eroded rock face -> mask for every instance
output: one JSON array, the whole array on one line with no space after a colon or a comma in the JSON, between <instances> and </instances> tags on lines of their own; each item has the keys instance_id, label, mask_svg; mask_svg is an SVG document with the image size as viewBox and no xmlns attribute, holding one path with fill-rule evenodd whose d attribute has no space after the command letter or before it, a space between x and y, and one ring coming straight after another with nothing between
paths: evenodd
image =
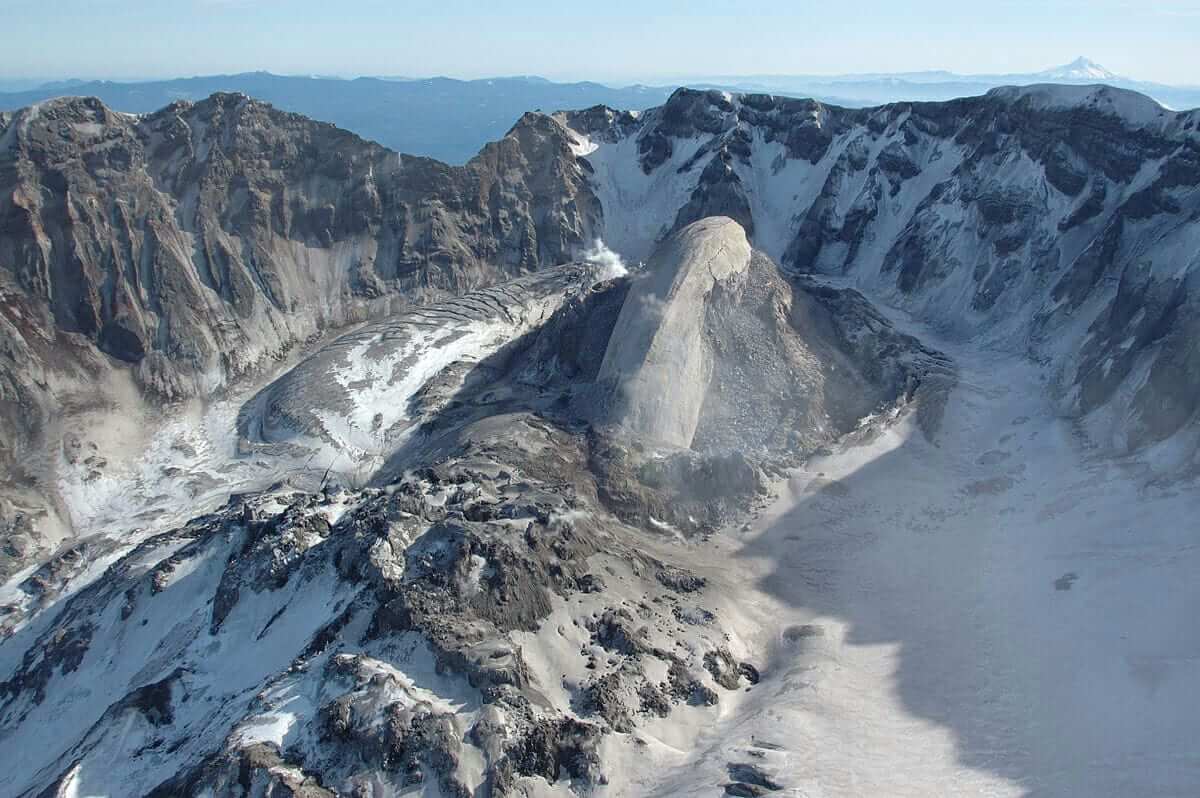
<instances>
[{"instance_id":1,"label":"eroded rock face","mask_svg":"<svg viewBox=\"0 0 1200 798\"><path fill-rule=\"evenodd\" d=\"M172 396L209 391L311 331L417 298L431 301L326 343L240 408L238 451L282 480L130 546L106 537L67 546L22 581L0 617L7 666L0 689L0 766L25 794L523 794L547 788L584 794L614 776L604 755L665 715L712 712L730 690L752 689L768 659L742 644L711 601L715 578L688 565L685 546L740 520L776 471L860 426L912 409L923 432L935 438L952 365L896 328L845 282L859 284L938 323L942 333L1027 349L1056 367L1065 407L1139 447L1195 428L1195 117L1164 112L1109 90L1029 90L945 103L846 111L806 101L681 91L666 106L638 117L602 109L554 117L532 114L463 170L395 156L344 134L229 96L132 120L79 100L0 117L0 174L16 187L3 197L3 422L14 485L36 496L40 470L19 456L52 425L61 396L132 374L136 390ZM609 280L568 257L574 245L611 232L609 243L643 268ZM65 435L56 455L88 475L104 471L105 453L92 441ZM28 557L29 515L12 501L0 506L11 562ZM783 786L765 769L731 762L727 792L760 795ZM552 263L557 267L471 292L483 283Z\"/></svg>"},{"instance_id":2,"label":"eroded rock face","mask_svg":"<svg viewBox=\"0 0 1200 798\"><path fill-rule=\"evenodd\" d=\"M218 95L197 104L181 103L139 118L114 113L93 99L52 101L16 114L5 130L0 172L5 191L2 263L11 288L46 306L54 325L46 333L77 333L120 361L138 364L141 383L168 396L191 393L238 374L263 356L324 325L362 318L374 299L391 295L410 300L441 291L459 292L513 273L569 261L573 247L587 240L597 212L572 163L560 128L542 116L523 119L509 137L487 147L466 167L454 168L426 159L400 156L329 125L313 122L239 95Z\"/></svg>"},{"instance_id":3,"label":"eroded rock face","mask_svg":"<svg viewBox=\"0 0 1200 798\"><path fill-rule=\"evenodd\" d=\"M532 113L463 168L401 156L345 133L234 94L134 118L114 113L92 100L53 101L0 118L0 466L5 480L0 501L0 574L38 557L74 532L70 497L56 495L64 435L97 427L148 392L154 399L209 394L325 329L475 288L513 274L567 262L599 235L633 264L648 258L660 241L701 218L720 213L739 222L753 245L790 270L838 275L905 307L954 336L983 335L1053 363L1064 412L1086 418L1093 435L1120 451L1135 449L1196 429L1193 337L1198 118L1165 110L1138 95L1102 87L1028 87L943 103L902 103L871 109L842 109L807 100L680 90L662 107L637 115L600 107L550 116ZM1200 441L1178 448L1194 461ZM669 436L682 442L690 421Z\"/></svg>"},{"instance_id":4,"label":"eroded rock face","mask_svg":"<svg viewBox=\"0 0 1200 798\"><path fill-rule=\"evenodd\" d=\"M139 118L113 112L94 99L56 99L0 119L0 402L0 467L5 485L0 518L12 543L0 556L0 575L5 575L69 530L72 522L54 492L54 467L62 423L75 415L75 406L132 413L141 392L153 407L165 400L209 395L322 331L571 260L576 251L591 243L600 212L560 125L541 115L528 116L462 168L398 154L327 124L317 123L240 95L220 94L201 102L176 104ZM113 391L109 374L132 375L137 390Z\"/></svg>"}]
</instances>

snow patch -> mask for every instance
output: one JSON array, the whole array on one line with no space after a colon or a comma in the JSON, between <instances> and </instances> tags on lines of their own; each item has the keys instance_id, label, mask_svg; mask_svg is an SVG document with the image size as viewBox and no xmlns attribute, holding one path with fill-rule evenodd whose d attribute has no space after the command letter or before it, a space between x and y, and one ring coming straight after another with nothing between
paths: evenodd
<instances>
[{"instance_id":1,"label":"snow patch","mask_svg":"<svg viewBox=\"0 0 1200 798\"><path fill-rule=\"evenodd\" d=\"M638 136L628 136L613 142L600 143L586 158L593 168L591 181L604 213L604 241L629 261L640 262L646 259L655 245L674 223L678 210L687 203L698 182L703 164L695 164L681 174L680 169L709 141L707 137L674 140L671 158L647 175L641 167Z\"/></svg>"}]
</instances>

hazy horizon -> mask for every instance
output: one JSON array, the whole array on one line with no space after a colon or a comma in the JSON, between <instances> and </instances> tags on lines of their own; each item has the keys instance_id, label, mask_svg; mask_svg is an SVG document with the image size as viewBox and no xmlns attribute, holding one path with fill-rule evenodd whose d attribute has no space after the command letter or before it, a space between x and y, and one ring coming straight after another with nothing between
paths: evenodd
<instances>
[{"instance_id":1,"label":"hazy horizon","mask_svg":"<svg viewBox=\"0 0 1200 798\"><path fill-rule=\"evenodd\" d=\"M1026 76L1068 65L1067 59L1057 63L1029 69L1015 69L993 72L965 72L934 66L918 69L875 71L817 72L741 72L735 73L697 72L663 75L604 79L585 75L553 77L544 74L527 72L488 73L474 75L437 73L412 74L285 72L265 68L154 75L78 74L23 76L0 72L0 87L9 84L27 84L30 89L50 84L72 82L148 83L195 79L225 75L268 74L278 77L350 81L360 79L419 81L445 79L462 81L540 79L558 83L595 83L615 88L635 86L662 87L690 81L805 78L824 79L864 78L926 74L931 75L944 74L966 79L976 78L983 79L1001 76ZM1126 79L1182 88L1200 87L1200 82L1152 80L1141 75L1111 70L1116 76ZM1096 59L1087 59L1106 69L1106 64Z\"/></svg>"},{"instance_id":2,"label":"hazy horizon","mask_svg":"<svg viewBox=\"0 0 1200 798\"><path fill-rule=\"evenodd\" d=\"M335 7L312 0L182 0L168 4L137 0L62 0L51 7L28 0L10 0L0 34L0 75L9 82L64 79L155 80L204 75L267 71L282 75L452 77L460 80L533 74L557 81L591 80L613 84L670 82L703 76L828 75L946 71L962 74L1011 74L1039 72L1083 55L1124 77L1175 85L1200 85L1200 64L1193 51L1200 34L1200 1L1166 0L1136 5L1123 0L996 3L984 10L945 0L922 0L902 7L874 0L847 7L805 2L781 11L755 4L732 11L724 3L667 1L648 11L645 4L614 0L594 15L581 18L573 8L542 0L498 6L451 0L430 8L371 0L350 0Z\"/></svg>"}]
</instances>

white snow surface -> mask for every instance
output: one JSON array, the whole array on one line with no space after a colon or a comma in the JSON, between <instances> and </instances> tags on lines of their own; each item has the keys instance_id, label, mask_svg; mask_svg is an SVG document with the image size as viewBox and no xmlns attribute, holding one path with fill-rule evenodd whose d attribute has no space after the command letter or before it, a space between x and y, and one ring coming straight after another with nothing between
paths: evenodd
<instances>
[{"instance_id":1,"label":"white snow surface","mask_svg":"<svg viewBox=\"0 0 1200 798\"><path fill-rule=\"evenodd\" d=\"M708 139L700 138L675 141L671 158L647 175L640 166L637 136L628 136L613 142L591 142L591 151L585 156L594 169L593 185L604 212L604 239L611 247L620 242L617 249L626 260L636 263L645 261L654 246L673 225L679 209L687 202L699 179L704 164L702 160L680 175L679 170Z\"/></svg>"},{"instance_id":2,"label":"white snow surface","mask_svg":"<svg viewBox=\"0 0 1200 798\"><path fill-rule=\"evenodd\" d=\"M1063 108L1090 107L1113 116L1121 117L1126 123L1139 127L1160 126L1173 120L1176 115L1148 96L1129 90L1099 85L1072 85L1047 83L1018 87L1003 87L988 91L991 95L1009 98L1029 97L1037 108Z\"/></svg>"},{"instance_id":3,"label":"white snow surface","mask_svg":"<svg viewBox=\"0 0 1200 798\"><path fill-rule=\"evenodd\" d=\"M1147 483L1148 463L1096 457L1073 425L1056 417L1046 395L1044 373L1026 360L969 343L953 344L910 324L913 332L951 354L962 371L935 441L926 440L910 416L872 437L849 443L793 472L776 501L747 532L723 537L714 550L696 551L697 564L707 563L725 606L750 616L743 633L764 665L764 679L687 751L654 756L657 767L641 769L629 795L711 795L711 785L727 782L726 762L758 763L797 796L1063 795L1114 796L1188 795L1200 781L1200 755L1193 744L1200 732L1200 633L1191 619L1200 601L1200 557L1188 519L1200 512L1200 496L1191 485Z\"/></svg>"}]
</instances>

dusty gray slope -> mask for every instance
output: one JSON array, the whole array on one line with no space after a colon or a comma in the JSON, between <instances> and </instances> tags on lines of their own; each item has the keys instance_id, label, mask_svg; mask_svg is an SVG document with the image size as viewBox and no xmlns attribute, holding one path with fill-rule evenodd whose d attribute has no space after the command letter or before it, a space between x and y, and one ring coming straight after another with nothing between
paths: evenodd
<instances>
[{"instance_id":1,"label":"dusty gray slope","mask_svg":"<svg viewBox=\"0 0 1200 798\"><path fill-rule=\"evenodd\" d=\"M87 417L75 427L102 428L108 408L153 396L205 395L315 332L411 301L489 283L506 274L564 262L597 233L633 262L644 258L666 232L706 215L727 215L744 225L753 244L790 269L850 275L859 286L961 336L983 335L1058 366L1061 409L1086 420L1098 441L1121 451L1178 439L1177 456L1192 460L1200 389L1194 334L1198 196L1197 113L1176 115L1133 93L1100 87L1059 86L1006 89L954 102L843 109L803 100L680 90L663 106L638 116L600 108L548 117L533 113L463 169L395 155L336 130L227 94L132 120L86 100L56 102L0 117L0 175L4 183L0 271L4 284L0 454L7 477L2 510L7 571L44 553L75 524L57 485L66 478L81 494L112 459L106 440L59 425L60 417Z\"/></svg>"},{"instance_id":2,"label":"dusty gray slope","mask_svg":"<svg viewBox=\"0 0 1200 798\"><path fill-rule=\"evenodd\" d=\"M383 440L388 461L365 487L273 491L234 498L226 508L142 543L52 613L41 614L3 643L0 753L16 794L372 794L483 795L584 793L607 784L620 795L627 760L647 745L639 729L715 718L721 700L758 682L757 652L741 642L733 618L715 610L722 586L686 568L688 544L743 514L764 488L766 473L851 430L867 412L929 398L932 412L949 376L940 358L891 328L856 295L786 280L769 258L747 250L742 268L714 276L708 300L679 306L669 320L645 300L641 284L703 270L713 250L745 237L730 219L700 221L664 244L648 273L596 283L595 269L570 266L440 304L333 342L297 368L311 401L295 401L303 386L286 378L244 409L243 429L291 445L340 446L342 441L311 421L325 408L355 419L353 403L393 384L396 350L423 379L409 395L407 428ZM704 398L691 447L651 446L627 432L624 416L595 404L602 353L628 334L659 334L686 322L712 354L708 372L680 371L681 388ZM724 442L727 407L770 385L790 395L754 422L762 445L751 450ZM424 351L412 349L413 335L439 315L503 339L447 361L435 341ZM529 298L549 311L499 329L493 302L505 293ZM321 390L347 363L346 350L363 343L355 394ZM779 368L745 382L745 348ZM617 382L636 383L636 369Z\"/></svg>"},{"instance_id":3,"label":"dusty gray slope","mask_svg":"<svg viewBox=\"0 0 1200 798\"><path fill-rule=\"evenodd\" d=\"M1195 463L1200 405L1200 298L1200 112L1174 113L1133 92L1094 86L1037 86L994 90L985 96L942 103L904 103L869 109L843 109L805 100L680 90L663 107L635 116L600 108L556 117L577 133L576 152L589 164L592 184L603 206L605 240L629 259L641 259L663 234L702 216L720 212L742 222L754 244L794 271L848 276L870 294L907 309L958 339L978 337L1049 362L1058 369L1058 392L1063 412L1088 420L1090 430L1104 446L1124 452L1176 439L1176 464Z\"/></svg>"},{"instance_id":4,"label":"dusty gray slope","mask_svg":"<svg viewBox=\"0 0 1200 798\"><path fill-rule=\"evenodd\" d=\"M405 311L338 337L266 387L240 410L238 426L244 448L264 453L298 451L310 456L316 465L336 473L369 477L412 431L420 415L434 399L435 387L426 383L445 368L486 358L513 339L543 324L564 302L599 278L598 268L584 262L556 267L435 304Z\"/></svg>"},{"instance_id":5,"label":"dusty gray slope","mask_svg":"<svg viewBox=\"0 0 1200 798\"><path fill-rule=\"evenodd\" d=\"M532 116L462 168L397 154L331 126L286 113L240 95L219 94L199 103L178 103L139 118L112 112L94 99L55 100L0 117L0 324L0 464L6 489L0 507L5 543L0 572L7 574L76 522L54 494L61 449L71 465L103 471L106 445L83 430L63 439L62 417L124 403L132 413L140 393L153 401L210 394L329 326L343 325L408 303L459 292L518 273L564 262L590 240L600 210L585 187L558 125Z\"/></svg>"}]
</instances>

